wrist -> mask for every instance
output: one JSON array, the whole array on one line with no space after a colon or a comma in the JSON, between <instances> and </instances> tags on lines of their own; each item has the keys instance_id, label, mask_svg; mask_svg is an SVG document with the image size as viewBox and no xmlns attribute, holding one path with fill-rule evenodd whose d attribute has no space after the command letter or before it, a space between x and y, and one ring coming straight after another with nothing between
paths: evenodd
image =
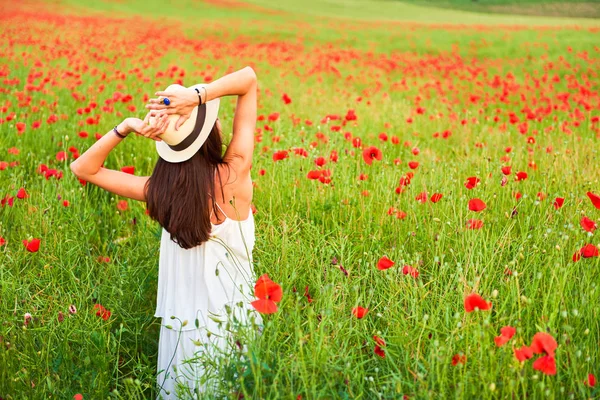
<instances>
[{"instance_id":1,"label":"wrist","mask_svg":"<svg viewBox=\"0 0 600 400\"><path fill-rule=\"evenodd\" d=\"M117 125L117 129L120 134L126 136L132 131L131 128L127 122L127 120L123 120L120 124Z\"/></svg>"}]
</instances>

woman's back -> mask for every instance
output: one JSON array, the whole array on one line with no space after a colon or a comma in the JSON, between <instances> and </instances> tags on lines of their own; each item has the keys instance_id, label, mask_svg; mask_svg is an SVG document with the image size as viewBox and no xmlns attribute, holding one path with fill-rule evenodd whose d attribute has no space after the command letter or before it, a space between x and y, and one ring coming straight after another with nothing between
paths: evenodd
<instances>
[{"instance_id":1,"label":"woman's back","mask_svg":"<svg viewBox=\"0 0 600 400\"><path fill-rule=\"evenodd\" d=\"M203 378L211 375L203 366L207 359L213 364L222 351L226 354L234 345L230 333L235 331L235 325L229 325L234 321L244 325L262 324L261 316L251 306L254 277L252 254L255 242L255 228L253 214L248 204L245 219L239 221L229 218L218 200L215 204L220 216L211 215L211 219L215 218L220 222L217 226L213 222L209 241L185 250L173 241L169 232L163 228L161 238L159 264L158 289L155 317L162 317L158 357L158 380L161 395L176 393L176 382L185 376L185 386L195 387L203 393L211 384L200 384ZM237 185L233 184L222 193L247 194L247 189L236 189ZM250 182L250 200L252 186Z\"/></svg>"},{"instance_id":2,"label":"woman's back","mask_svg":"<svg viewBox=\"0 0 600 400\"><path fill-rule=\"evenodd\" d=\"M183 329L195 329L195 320L199 319L200 326L210 326L209 315L222 314L225 310L225 306L236 307L236 303L242 302L247 310L251 310L249 303L252 298L253 273L252 260L252 253L255 241L254 218L250 209L245 219L237 221L227 217L218 225L213 225L210 240L190 249L184 249L170 239L170 235L163 227L160 248L157 306L155 316L163 318L176 329L187 319L189 325ZM170 321L171 316L178 318Z\"/></svg>"}]
</instances>

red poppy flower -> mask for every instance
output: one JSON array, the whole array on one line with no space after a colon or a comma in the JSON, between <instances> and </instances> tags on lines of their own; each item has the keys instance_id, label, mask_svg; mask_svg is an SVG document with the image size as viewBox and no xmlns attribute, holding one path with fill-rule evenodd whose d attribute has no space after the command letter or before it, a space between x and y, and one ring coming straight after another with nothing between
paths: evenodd
<instances>
[{"instance_id":1,"label":"red poppy flower","mask_svg":"<svg viewBox=\"0 0 600 400\"><path fill-rule=\"evenodd\" d=\"M0 204L1 206L5 206L5 204L8 204L8 206L12 207L14 202L14 197L12 196L6 195L1 201L0 199Z\"/></svg>"},{"instance_id":2,"label":"red poppy flower","mask_svg":"<svg viewBox=\"0 0 600 400\"><path fill-rule=\"evenodd\" d=\"M434 193L431 197L430 199L432 203L437 203L443 196L442 194L438 193Z\"/></svg>"},{"instance_id":3,"label":"red poppy flower","mask_svg":"<svg viewBox=\"0 0 600 400\"><path fill-rule=\"evenodd\" d=\"M96 311L96 315L101 317L105 321L109 319L111 315L112 314L110 310L107 309L100 304L96 303L93 308L93 309L98 311Z\"/></svg>"},{"instance_id":4,"label":"red poppy flower","mask_svg":"<svg viewBox=\"0 0 600 400\"><path fill-rule=\"evenodd\" d=\"M345 119L347 121L353 121L357 120L357 116L354 109L349 109L346 114Z\"/></svg>"},{"instance_id":5,"label":"red poppy flower","mask_svg":"<svg viewBox=\"0 0 600 400\"><path fill-rule=\"evenodd\" d=\"M483 221L475 219L469 219L467 222L467 229L478 230L476 229L481 229L483 225Z\"/></svg>"},{"instance_id":6,"label":"red poppy flower","mask_svg":"<svg viewBox=\"0 0 600 400\"><path fill-rule=\"evenodd\" d=\"M495 344L499 347L503 346L505 344L513 337L516 332L515 328L508 326L504 326L506 327L501 328L501 335L494 338Z\"/></svg>"},{"instance_id":7,"label":"red poppy flower","mask_svg":"<svg viewBox=\"0 0 600 400\"><path fill-rule=\"evenodd\" d=\"M17 193L17 196L15 196L19 199L24 199L28 197L30 197L29 196L24 188L20 188Z\"/></svg>"},{"instance_id":8,"label":"red poppy flower","mask_svg":"<svg viewBox=\"0 0 600 400\"><path fill-rule=\"evenodd\" d=\"M423 192L419 194L415 197L415 200L421 203L426 203L428 198L428 196L427 192Z\"/></svg>"},{"instance_id":9,"label":"red poppy flower","mask_svg":"<svg viewBox=\"0 0 600 400\"><path fill-rule=\"evenodd\" d=\"M308 302L311 303L313 302L313 300L309 293L309 288L308 284L305 288L304 295L307 299Z\"/></svg>"},{"instance_id":10,"label":"red poppy flower","mask_svg":"<svg viewBox=\"0 0 600 400\"><path fill-rule=\"evenodd\" d=\"M278 151L273 154L273 161L280 161L285 159L288 158L288 151L286 150L280 150L282 151Z\"/></svg>"},{"instance_id":11,"label":"red poppy flower","mask_svg":"<svg viewBox=\"0 0 600 400\"><path fill-rule=\"evenodd\" d=\"M485 209L486 208L486 204L481 200L477 198L476 198L469 200L468 206L470 211L479 212Z\"/></svg>"},{"instance_id":12,"label":"red poppy flower","mask_svg":"<svg viewBox=\"0 0 600 400\"><path fill-rule=\"evenodd\" d=\"M287 151L283 150L276 153L275 153L273 157L274 161L278 161L287 158ZM293 150L295 155L300 156L305 158L308 157L308 153L306 149L302 148L294 148ZM281 153L277 156L277 160L275 154L277 154L277 153Z\"/></svg>"},{"instance_id":13,"label":"red poppy flower","mask_svg":"<svg viewBox=\"0 0 600 400\"><path fill-rule=\"evenodd\" d=\"M530 347L524 346L523 346L519 349L513 349L515 357L521 362L525 361L533 357L533 352Z\"/></svg>"},{"instance_id":14,"label":"red poppy flower","mask_svg":"<svg viewBox=\"0 0 600 400\"><path fill-rule=\"evenodd\" d=\"M530 348L535 354L541 353L545 353L550 356L554 356L554 352L557 347L557 343L553 337L549 334L544 332L539 332L534 335Z\"/></svg>"},{"instance_id":15,"label":"red poppy flower","mask_svg":"<svg viewBox=\"0 0 600 400\"><path fill-rule=\"evenodd\" d=\"M323 157L319 157L315 159L315 164L319 167L320 167L324 166L327 162L327 160Z\"/></svg>"},{"instance_id":16,"label":"red poppy flower","mask_svg":"<svg viewBox=\"0 0 600 400\"><path fill-rule=\"evenodd\" d=\"M589 373L587 378L584 382L587 386L591 387L595 387L596 383L596 378L593 374Z\"/></svg>"},{"instance_id":17,"label":"red poppy flower","mask_svg":"<svg viewBox=\"0 0 600 400\"><path fill-rule=\"evenodd\" d=\"M384 347L386 346L386 342L381 338L375 335L374 334L373 338L377 344L378 345Z\"/></svg>"},{"instance_id":18,"label":"red poppy flower","mask_svg":"<svg viewBox=\"0 0 600 400\"><path fill-rule=\"evenodd\" d=\"M467 296L464 300L464 308L466 312L473 312L476 308L480 310L489 310L492 306L492 302L486 302L479 294L473 293Z\"/></svg>"},{"instance_id":19,"label":"red poppy flower","mask_svg":"<svg viewBox=\"0 0 600 400\"><path fill-rule=\"evenodd\" d=\"M290 97L285 93L283 93L282 97L283 103L287 105L291 103L292 101Z\"/></svg>"},{"instance_id":20,"label":"red poppy flower","mask_svg":"<svg viewBox=\"0 0 600 400\"><path fill-rule=\"evenodd\" d=\"M19 134L22 134L24 131L26 127L26 124L22 122L17 122L15 126L16 126L17 129Z\"/></svg>"},{"instance_id":21,"label":"red poppy flower","mask_svg":"<svg viewBox=\"0 0 600 400\"><path fill-rule=\"evenodd\" d=\"M259 312L263 314L271 314L277 312L278 308L276 303L271 300L259 299L257 300L256 300L251 303L254 308Z\"/></svg>"},{"instance_id":22,"label":"red poppy flower","mask_svg":"<svg viewBox=\"0 0 600 400\"><path fill-rule=\"evenodd\" d=\"M135 170L134 166L125 166L121 168L121 171L130 174L134 175L134 170Z\"/></svg>"},{"instance_id":23,"label":"red poppy flower","mask_svg":"<svg viewBox=\"0 0 600 400\"><path fill-rule=\"evenodd\" d=\"M381 258L380 259L377 264L377 268L380 270L385 270L390 268L396 263L391 260L387 257L385 256Z\"/></svg>"},{"instance_id":24,"label":"red poppy flower","mask_svg":"<svg viewBox=\"0 0 600 400\"><path fill-rule=\"evenodd\" d=\"M507 343L507 342L511 339L505 336L501 335L494 338L494 341L497 347L500 347Z\"/></svg>"},{"instance_id":25,"label":"red poppy flower","mask_svg":"<svg viewBox=\"0 0 600 400\"><path fill-rule=\"evenodd\" d=\"M379 345L375 345L374 352L376 354L382 358L385 358L385 352Z\"/></svg>"},{"instance_id":26,"label":"red poppy flower","mask_svg":"<svg viewBox=\"0 0 600 400\"><path fill-rule=\"evenodd\" d=\"M514 327L508 326L504 326L506 327L502 327L500 331L501 335L504 336L508 337L509 339L513 337L516 333L516 329Z\"/></svg>"},{"instance_id":27,"label":"red poppy flower","mask_svg":"<svg viewBox=\"0 0 600 400\"><path fill-rule=\"evenodd\" d=\"M352 313L356 318L361 319L368 313L369 310L370 309L359 306L352 308Z\"/></svg>"},{"instance_id":28,"label":"red poppy flower","mask_svg":"<svg viewBox=\"0 0 600 400\"><path fill-rule=\"evenodd\" d=\"M23 240L23 243L27 250L27 251L32 252L36 252L39 250L40 244L40 239L35 238L30 241L26 240Z\"/></svg>"},{"instance_id":29,"label":"red poppy flower","mask_svg":"<svg viewBox=\"0 0 600 400\"><path fill-rule=\"evenodd\" d=\"M365 148L363 151L362 156L363 154L363 159L367 165L371 165L374 159L379 161L382 160L382 152L377 147L371 146L372 147Z\"/></svg>"},{"instance_id":30,"label":"red poppy flower","mask_svg":"<svg viewBox=\"0 0 600 400\"><path fill-rule=\"evenodd\" d=\"M582 247L579 251L580 255L585 258L597 257L600 256L600 254L599 250L595 245L591 244L586 244L586 245Z\"/></svg>"},{"instance_id":31,"label":"red poppy flower","mask_svg":"<svg viewBox=\"0 0 600 400\"><path fill-rule=\"evenodd\" d=\"M408 163L409 168L414 170L415 169L419 166L419 162L415 161L412 161Z\"/></svg>"},{"instance_id":32,"label":"red poppy flower","mask_svg":"<svg viewBox=\"0 0 600 400\"><path fill-rule=\"evenodd\" d=\"M553 205L555 209L559 209L563 206L564 202L564 198L559 198L557 197L554 202Z\"/></svg>"},{"instance_id":33,"label":"red poppy flower","mask_svg":"<svg viewBox=\"0 0 600 400\"><path fill-rule=\"evenodd\" d=\"M329 184L331 181L331 179L325 176L327 175L323 174L319 177L319 181L324 184Z\"/></svg>"},{"instance_id":34,"label":"red poppy flower","mask_svg":"<svg viewBox=\"0 0 600 400\"><path fill-rule=\"evenodd\" d=\"M128 204L126 200L121 200L117 202L117 207L120 211L124 211L127 210L128 206Z\"/></svg>"},{"instance_id":35,"label":"red poppy flower","mask_svg":"<svg viewBox=\"0 0 600 400\"><path fill-rule=\"evenodd\" d=\"M1 236L0 237L0 246L2 246L6 244L6 240Z\"/></svg>"},{"instance_id":36,"label":"red poppy flower","mask_svg":"<svg viewBox=\"0 0 600 400\"><path fill-rule=\"evenodd\" d=\"M338 152L336 150L332 150L330 154L330 161L335 162L337 162L339 158Z\"/></svg>"},{"instance_id":37,"label":"red poppy flower","mask_svg":"<svg viewBox=\"0 0 600 400\"><path fill-rule=\"evenodd\" d=\"M538 370L547 375L556 375L556 363L554 357L549 355L547 356L543 356L537 359L533 364L533 369Z\"/></svg>"},{"instance_id":38,"label":"red poppy flower","mask_svg":"<svg viewBox=\"0 0 600 400\"><path fill-rule=\"evenodd\" d=\"M254 288L254 293L258 300L256 300L251 303L258 312L265 314L275 313L278 309L276 303L280 301L283 295L281 287L270 279L267 274L263 274L257 281Z\"/></svg>"},{"instance_id":39,"label":"red poppy flower","mask_svg":"<svg viewBox=\"0 0 600 400\"><path fill-rule=\"evenodd\" d=\"M466 356L464 355L455 354L452 358L451 363L454 367L455 366L459 364L465 364L466 362Z\"/></svg>"},{"instance_id":40,"label":"red poppy flower","mask_svg":"<svg viewBox=\"0 0 600 400\"><path fill-rule=\"evenodd\" d=\"M587 195L596 209L600 209L600 196L597 195L591 192L587 192Z\"/></svg>"},{"instance_id":41,"label":"red poppy flower","mask_svg":"<svg viewBox=\"0 0 600 400\"><path fill-rule=\"evenodd\" d=\"M480 179L476 177L469 177L464 184L464 186L468 189L472 189L476 187L480 182Z\"/></svg>"},{"instance_id":42,"label":"red poppy flower","mask_svg":"<svg viewBox=\"0 0 600 400\"><path fill-rule=\"evenodd\" d=\"M596 230L597 226L597 224L592 220L584 216L581 220L580 223L583 229L588 232L592 232L592 233Z\"/></svg>"},{"instance_id":43,"label":"red poppy flower","mask_svg":"<svg viewBox=\"0 0 600 400\"><path fill-rule=\"evenodd\" d=\"M398 210L396 214L396 218L401 219L405 219L407 216L406 212L402 211L403 210Z\"/></svg>"},{"instance_id":44,"label":"red poppy flower","mask_svg":"<svg viewBox=\"0 0 600 400\"><path fill-rule=\"evenodd\" d=\"M65 161L67 158L67 153L65 151L61 151L56 154L56 159L59 161Z\"/></svg>"},{"instance_id":45,"label":"red poppy flower","mask_svg":"<svg viewBox=\"0 0 600 400\"><path fill-rule=\"evenodd\" d=\"M502 173L507 176L511 174L511 168L513 167L509 166L505 166L501 168Z\"/></svg>"},{"instance_id":46,"label":"red poppy flower","mask_svg":"<svg viewBox=\"0 0 600 400\"><path fill-rule=\"evenodd\" d=\"M78 393L77 395L76 393L73 397L73 400L83 400L83 395L82 395Z\"/></svg>"},{"instance_id":47,"label":"red poppy flower","mask_svg":"<svg viewBox=\"0 0 600 400\"><path fill-rule=\"evenodd\" d=\"M404 275L409 275L415 278L419 277L419 273L417 269L411 266L407 265L405 265L402 271Z\"/></svg>"},{"instance_id":48,"label":"red poppy flower","mask_svg":"<svg viewBox=\"0 0 600 400\"><path fill-rule=\"evenodd\" d=\"M307 174L307 178L311 180L315 180L320 178L318 177L321 177L321 171L317 170L312 170Z\"/></svg>"},{"instance_id":49,"label":"red poppy flower","mask_svg":"<svg viewBox=\"0 0 600 400\"><path fill-rule=\"evenodd\" d=\"M526 172L521 171L517 173L516 178L517 181L521 181L527 179L528 175Z\"/></svg>"},{"instance_id":50,"label":"red poppy flower","mask_svg":"<svg viewBox=\"0 0 600 400\"><path fill-rule=\"evenodd\" d=\"M267 274L263 274L262 276L258 278L254 288L254 293L256 297L260 299L271 300L275 302L281 301L283 293L281 286L271 280Z\"/></svg>"}]
</instances>

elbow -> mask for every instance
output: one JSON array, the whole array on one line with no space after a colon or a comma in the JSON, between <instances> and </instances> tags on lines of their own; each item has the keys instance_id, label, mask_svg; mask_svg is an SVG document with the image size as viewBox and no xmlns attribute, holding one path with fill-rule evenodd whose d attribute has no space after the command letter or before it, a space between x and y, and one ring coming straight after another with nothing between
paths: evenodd
<instances>
[{"instance_id":1,"label":"elbow","mask_svg":"<svg viewBox=\"0 0 600 400\"><path fill-rule=\"evenodd\" d=\"M249 66L246 66L245 69L248 76L251 82L253 83L257 81L257 77L255 72L253 68Z\"/></svg>"},{"instance_id":2,"label":"elbow","mask_svg":"<svg viewBox=\"0 0 600 400\"><path fill-rule=\"evenodd\" d=\"M73 161L69 166L71 171L73 172L73 174L79 178L82 178L83 173L82 172L80 169L78 163L77 165L77 161Z\"/></svg>"}]
</instances>

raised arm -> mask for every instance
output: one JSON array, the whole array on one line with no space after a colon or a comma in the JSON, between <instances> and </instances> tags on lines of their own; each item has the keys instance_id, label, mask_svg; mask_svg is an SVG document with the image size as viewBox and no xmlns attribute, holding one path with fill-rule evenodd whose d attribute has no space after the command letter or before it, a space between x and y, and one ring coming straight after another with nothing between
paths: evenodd
<instances>
[{"instance_id":1,"label":"raised arm","mask_svg":"<svg viewBox=\"0 0 600 400\"><path fill-rule=\"evenodd\" d=\"M229 163L235 165L238 173L244 173L249 171L251 166L254 147L254 134L256 125L257 113L257 81L255 72L252 68L248 67L227 75L214 81L205 87L208 100L219 97L230 95L238 95L233 124L233 136L225 154L224 160Z\"/></svg>"},{"instance_id":2,"label":"raised arm","mask_svg":"<svg viewBox=\"0 0 600 400\"><path fill-rule=\"evenodd\" d=\"M70 168L77 177L118 195L146 202L145 186L149 176L136 176L120 171L108 169L102 166L109 153L128 135L133 132L143 136L154 136L163 133L168 121L166 118L156 119L148 125L147 123L152 111L146 117L145 121L135 118L127 118L115 128L119 134L115 134L112 130L97 141L78 158L70 164Z\"/></svg>"},{"instance_id":3,"label":"raised arm","mask_svg":"<svg viewBox=\"0 0 600 400\"><path fill-rule=\"evenodd\" d=\"M254 145L254 133L256 124L257 94L257 81L255 72L250 66L224 76L208 84L201 88L202 85L195 85L189 88L164 92L156 92L156 95L168 97L171 101L170 107L159 103L159 99L151 99L146 107L152 110L160 110L168 114L177 114L182 115L176 124L176 129L188 119L192 109L198 105L198 94L194 88L198 88L202 103L220 97L234 95L238 96L237 104L233 124L233 137L224 157L226 161L234 165L239 174L250 170Z\"/></svg>"}]
</instances>

